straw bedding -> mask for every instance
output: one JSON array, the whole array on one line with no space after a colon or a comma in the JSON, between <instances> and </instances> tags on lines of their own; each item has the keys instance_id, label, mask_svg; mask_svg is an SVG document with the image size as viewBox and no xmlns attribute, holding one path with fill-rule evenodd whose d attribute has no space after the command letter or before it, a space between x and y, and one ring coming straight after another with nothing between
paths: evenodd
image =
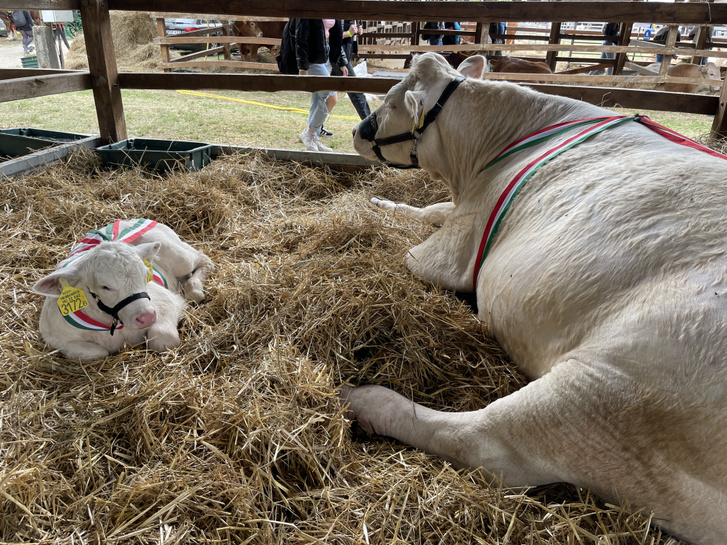
<instances>
[{"instance_id":1,"label":"straw bedding","mask_svg":"<svg viewBox=\"0 0 727 545\"><path fill-rule=\"evenodd\" d=\"M351 173L275 161L258 154L224 156L197 173L178 172L165 177L138 169L104 170L94 155L81 152L42 173L2 181L1 313L5 317L0 336L0 543L191 543L292 544L299 543L676 544L653 527L650 515L599 502L585 491L564 484L519 491L489 485L487 476L477 471L456 471L443 461L387 439L362 437L346 419L336 391L343 382L385 384L428 406L450 410L475 410L525 384L466 303L409 273L402 262L407 249L432 233L430 228L368 207L367 201L373 194L421 205L447 199L445 187L421 174L382 169ZM167 224L217 262L205 302L190 309L180 325L182 346L158 355L138 346L90 364L66 360L42 343L36 330L43 298L30 292L31 285L58 262L88 229L130 217L148 217Z\"/></svg>"}]
</instances>

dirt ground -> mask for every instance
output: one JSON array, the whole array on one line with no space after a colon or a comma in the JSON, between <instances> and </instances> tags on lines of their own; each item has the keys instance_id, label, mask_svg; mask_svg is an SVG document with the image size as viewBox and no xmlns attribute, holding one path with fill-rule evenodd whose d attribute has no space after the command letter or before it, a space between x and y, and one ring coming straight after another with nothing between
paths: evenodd
<instances>
[{"instance_id":1,"label":"dirt ground","mask_svg":"<svg viewBox=\"0 0 727 545\"><path fill-rule=\"evenodd\" d=\"M21 59L23 56L22 43L20 39L14 40L9 40L6 38L0 38L0 69L11 69L22 68L22 63Z\"/></svg>"}]
</instances>

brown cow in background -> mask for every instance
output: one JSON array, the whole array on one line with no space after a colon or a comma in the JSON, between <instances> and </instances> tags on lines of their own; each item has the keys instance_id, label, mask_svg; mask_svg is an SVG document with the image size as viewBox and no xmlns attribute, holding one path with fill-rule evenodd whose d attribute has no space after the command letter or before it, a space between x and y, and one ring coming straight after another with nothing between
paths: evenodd
<instances>
[{"instance_id":1,"label":"brown cow in background","mask_svg":"<svg viewBox=\"0 0 727 545\"><path fill-rule=\"evenodd\" d=\"M4 24L7 31L7 40L16 40L16 32L13 23L12 19L11 12L7 11L0 11L0 19Z\"/></svg>"},{"instance_id":2,"label":"brown cow in background","mask_svg":"<svg viewBox=\"0 0 727 545\"><path fill-rule=\"evenodd\" d=\"M235 21L232 26L232 31L234 36L247 37L257 37L282 38L284 25L287 21ZM259 46L238 43L238 48L242 59L249 53L251 62L257 62L257 52ZM274 47L270 49L273 56L277 51L278 47Z\"/></svg>"},{"instance_id":3,"label":"brown cow in background","mask_svg":"<svg viewBox=\"0 0 727 545\"><path fill-rule=\"evenodd\" d=\"M553 73L548 64L542 61L533 61L507 56L501 56L497 57L491 57L489 60L492 72L509 73L534 73L551 74Z\"/></svg>"}]
</instances>

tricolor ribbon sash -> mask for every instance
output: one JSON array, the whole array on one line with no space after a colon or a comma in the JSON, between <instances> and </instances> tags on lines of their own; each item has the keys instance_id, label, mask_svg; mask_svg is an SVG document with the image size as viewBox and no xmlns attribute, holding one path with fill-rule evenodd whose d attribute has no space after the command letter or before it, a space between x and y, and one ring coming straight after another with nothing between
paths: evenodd
<instances>
[{"instance_id":1,"label":"tricolor ribbon sash","mask_svg":"<svg viewBox=\"0 0 727 545\"><path fill-rule=\"evenodd\" d=\"M475 291L479 273L501 223L514 198L532 175L542 166L552 159L594 135L614 126L630 121L636 121L648 127L672 142L702 151L716 157L727 160L727 157L651 120L647 117L637 114L632 116L616 116L582 119L553 125L539 130L506 146L493 160L484 167L483 171L509 156L517 152L539 144L549 139L576 128L587 127L575 135L549 149L524 167L507 186L498 199L488 219L477 253L473 277L473 287Z\"/></svg>"}]
</instances>

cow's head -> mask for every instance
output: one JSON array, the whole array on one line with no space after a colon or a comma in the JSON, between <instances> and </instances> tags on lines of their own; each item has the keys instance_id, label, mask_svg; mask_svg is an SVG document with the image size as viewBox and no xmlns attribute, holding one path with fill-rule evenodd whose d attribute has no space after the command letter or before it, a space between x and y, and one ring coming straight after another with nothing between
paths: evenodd
<instances>
[{"instance_id":1,"label":"cow's head","mask_svg":"<svg viewBox=\"0 0 727 545\"><path fill-rule=\"evenodd\" d=\"M707 79L712 79L717 80L721 79L720 69L714 62L710 62L705 65L703 65L700 69L703 75Z\"/></svg>"},{"instance_id":2,"label":"cow's head","mask_svg":"<svg viewBox=\"0 0 727 545\"><path fill-rule=\"evenodd\" d=\"M424 131L434 120L446 101L456 88L459 76L481 78L487 67L485 58L478 55L467 58L455 71L440 54L426 53L414 57L409 74L399 83L390 89L382 105L353 129L354 148L360 155L372 159L378 159L402 168L418 166L417 149L420 139L425 138Z\"/></svg>"},{"instance_id":3,"label":"cow's head","mask_svg":"<svg viewBox=\"0 0 727 545\"><path fill-rule=\"evenodd\" d=\"M84 291L90 306L94 305L117 322L133 329L145 329L156 322L156 308L146 291L150 275L150 270L147 264L154 258L160 247L160 242L142 244L134 246L121 242L104 242L84 253L83 257L59 269L39 280L33 287L34 292L51 297L58 298L61 294L64 284Z\"/></svg>"},{"instance_id":4,"label":"cow's head","mask_svg":"<svg viewBox=\"0 0 727 545\"><path fill-rule=\"evenodd\" d=\"M249 37L263 37L263 32L260 28L255 21L237 21L235 24L236 29L240 32L240 36Z\"/></svg>"}]
</instances>

